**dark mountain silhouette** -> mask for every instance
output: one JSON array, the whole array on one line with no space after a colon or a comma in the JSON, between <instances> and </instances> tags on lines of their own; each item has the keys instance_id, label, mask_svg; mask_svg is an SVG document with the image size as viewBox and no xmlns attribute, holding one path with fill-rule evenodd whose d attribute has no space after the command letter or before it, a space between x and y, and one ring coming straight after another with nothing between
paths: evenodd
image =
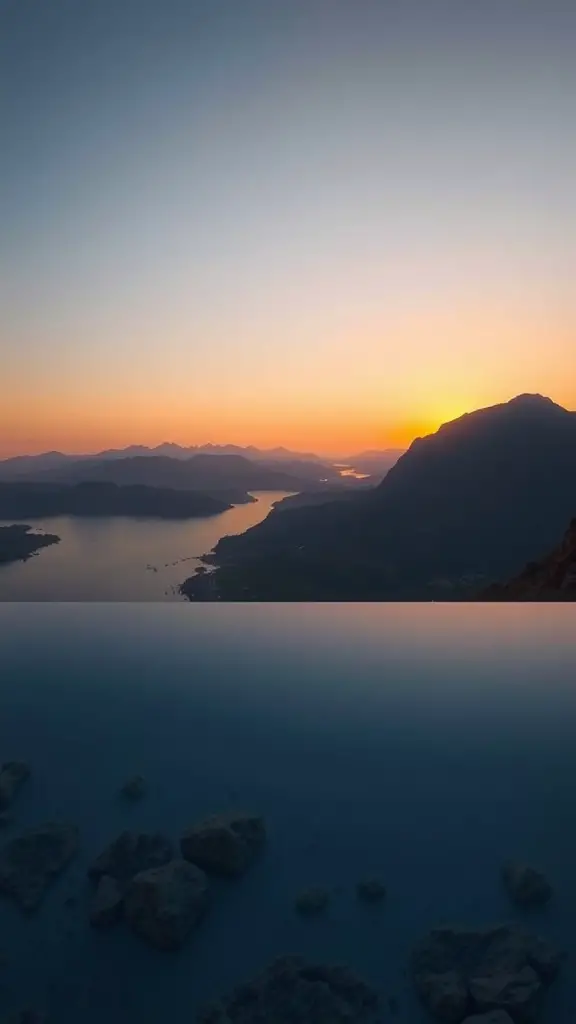
<instances>
[{"instance_id":1,"label":"dark mountain silhouette","mask_svg":"<svg viewBox=\"0 0 576 1024\"><path fill-rule=\"evenodd\" d=\"M56 535L33 533L29 525L15 524L15 525L0 527L0 565L15 561L25 561L42 548L59 542L60 538Z\"/></svg>"},{"instance_id":2,"label":"dark mountain silhouette","mask_svg":"<svg viewBox=\"0 0 576 1024\"><path fill-rule=\"evenodd\" d=\"M331 488L324 491L306 491L293 494L274 502L273 507L274 511L284 511L309 506L314 506L336 501L341 501L356 498L356 492L352 490L335 489Z\"/></svg>"},{"instance_id":3,"label":"dark mountain silhouette","mask_svg":"<svg viewBox=\"0 0 576 1024\"><path fill-rule=\"evenodd\" d=\"M9 479L23 477L31 473L45 471L62 467L75 458L60 452L52 451L36 455L29 455L17 456L4 460L0 460L0 479Z\"/></svg>"},{"instance_id":4,"label":"dark mountain silhouette","mask_svg":"<svg viewBox=\"0 0 576 1024\"><path fill-rule=\"evenodd\" d=\"M576 601L576 517L571 522L561 544L539 561L530 562L520 574L508 582L493 584L477 596L477 600L496 601Z\"/></svg>"},{"instance_id":5,"label":"dark mountain silhouette","mask_svg":"<svg viewBox=\"0 0 576 1024\"><path fill-rule=\"evenodd\" d=\"M553 546L576 506L576 415L540 396L522 395L507 403L471 413L442 426L435 434L415 441L377 488L350 500L271 513L264 522L238 537L221 539L211 560L219 567L210 581L211 591L225 599L295 600L454 599L478 591L483 584L517 573L536 552ZM191 579L185 589L190 598L202 597L201 582Z\"/></svg>"},{"instance_id":6,"label":"dark mountain silhouette","mask_svg":"<svg viewBox=\"0 0 576 1024\"><path fill-rule=\"evenodd\" d=\"M158 518L188 518L218 514L230 508L230 504L207 495L188 490L178 490L137 485L122 487L114 483L98 482L87 482L74 485L18 482L1 482L0 487L0 519L23 519L44 518L57 515L92 516L149 516Z\"/></svg>"},{"instance_id":7,"label":"dark mountain silhouette","mask_svg":"<svg viewBox=\"0 0 576 1024\"><path fill-rule=\"evenodd\" d=\"M237 503L250 500L247 494L248 490L299 490L305 482L281 470L270 469L238 455L222 455L218 456L201 454L183 460L162 456L141 456L109 460L86 460L60 466L34 474L34 481L42 482L76 483L90 481L112 482L124 486L131 484L206 492Z\"/></svg>"},{"instance_id":8,"label":"dark mountain silhouette","mask_svg":"<svg viewBox=\"0 0 576 1024\"><path fill-rule=\"evenodd\" d=\"M166 442L152 448L142 445L132 445L122 449L109 449L93 454L67 454L55 451L32 455L17 456L0 461L0 479L13 479L21 477L36 478L39 472L90 461L106 462L136 457L160 457L165 456L173 459L188 460L195 455L204 454L216 456L237 455L253 461L273 464L271 468L293 461L307 465L324 462L315 453L297 453L284 448L265 450L250 446L244 448L234 445L208 445L184 447L170 442Z\"/></svg>"},{"instance_id":9,"label":"dark mountain silhouette","mask_svg":"<svg viewBox=\"0 0 576 1024\"><path fill-rule=\"evenodd\" d=\"M93 458L104 459L126 458L132 455L166 455L170 457L187 459L196 454L221 455L238 455L256 461L263 461L282 462L288 460L300 460L308 462L321 461L320 457L313 453L298 453L282 447L265 450L252 446L244 447L232 444L224 445L208 444L197 446L183 446L170 442L165 442L153 448L137 445L122 449L109 449L96 454Z\"/></svg>"}]
</instances>

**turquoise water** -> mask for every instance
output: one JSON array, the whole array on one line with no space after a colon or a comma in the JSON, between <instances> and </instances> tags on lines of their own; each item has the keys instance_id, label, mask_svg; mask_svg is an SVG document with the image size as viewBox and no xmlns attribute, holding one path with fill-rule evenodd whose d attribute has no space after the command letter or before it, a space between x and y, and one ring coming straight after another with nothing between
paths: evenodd
<instances>
[{"instance_id":1,"label":"turquoise water","mask_svg":"<svg viewBox=\"0 0 576 1024\"><path fill-rule=\"evenodd\" d=\"M48 1013L49 1024L158 1024L173 1020L192 1021L196 1006L257 972L276 954L297 953L328 962L346 962L400 1004L399 1022L424 1020L404 974L410 948L426 929L440 923L480 924L516 918L499 886L499 864L511 855L544 868L557 893L549 908L528 917L530 926L576 952L576 616L570 606L378 605L299 605L7 604L0 606L0 759L28 759L35 774L12 808L21 826L60 816L80 824L83 853L49 893L37 917L25 918L8 902L0 902L0 1010L32 1005ZM200 815L239 805L265 813L269 829L268 851L242 880L217 887L211 914L178 955L148 949L124 927L95 933L87 924L85 865L124 827L160 829L174 836ZM544 1020L572 1024L576 993L571 961L547 1002ZM336 889L326 919L302 920L292 910L296 892L314 884ZM355 881L373 872L388 886L388 903L378 910L356 904ZM128 808L115 797L122 781L139 771L149 780L149 796ZM70 910L63 905L70 894L80 901Z\"/></svg>"}]
</instances>

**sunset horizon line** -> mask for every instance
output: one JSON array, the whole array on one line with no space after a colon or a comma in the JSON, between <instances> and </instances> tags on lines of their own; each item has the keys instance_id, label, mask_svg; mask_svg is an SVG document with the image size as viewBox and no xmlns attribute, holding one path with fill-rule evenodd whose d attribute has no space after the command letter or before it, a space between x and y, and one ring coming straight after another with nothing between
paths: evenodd
<instances>
[{"instance_id":1,"label":"sunset horizon line","mask_svg":"<svg viewBox=\"0 0 576 1024\"><path fill-rule=\"evenodd\" d=\"M444 425L471 413L511 402L525 395L532 395L545 399L569 411L574 411L565 404L539 392L518 392L506 399L468 408L456 415L449 415L425 426L423 422L420 430L414 427L410 434L405 433L401 440L401 428L393 440L394 431L387 428L388 440L366 437L365 443L326 447L309 442L294 441L260 442L253 440L246 442L230 440L220 441L193 441L169 439L130 440L114 442L72 443L68 445L47 444L43 446L36 443L28 447L25 442L20 446L12 446L6 450L0 449L0 461L44 455L84 456L89 458L113 451L122 451L141 448L150 451L165 447L195 450L207 448L223 449L231 447L246 451L253 449L263 452L287 451L299 455L313 455L319 458L336 460L369 451L388 452L404 452L419 438L433 434Z\"/></svg>"}]
</instances>

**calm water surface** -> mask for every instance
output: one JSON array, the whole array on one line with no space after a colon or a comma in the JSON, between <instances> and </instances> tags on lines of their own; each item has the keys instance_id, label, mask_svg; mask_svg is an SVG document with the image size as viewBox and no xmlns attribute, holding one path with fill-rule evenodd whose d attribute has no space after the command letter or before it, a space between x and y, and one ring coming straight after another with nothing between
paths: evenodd
<instances>
[{"instance_id":1,"label":"calm water surface","mask_svg":"<svg viewBox=\"0 0 576 1024\"><path fill-rule=\"evenodd\" d=\"M411 946L428 927L447 922L477 925L515 918L499 885L499 865L509 855L540 864L556 888L550 908L528 917L528 924L576 953L576 634L574 609L568 606L380 605L252 605L52 604L0 605L0 757L29 759L34 775L13 804L17 822L5 839L22 826L57 817L78 822L82 832L82 854L49 893L38 915L26 919L7 901L0 902L0 1011L33 1004L47 1013L50 1024L161 1024L174 1020L192 1021L196 1007L258 971L275 955L294 952L329 962L346 962L400 1004L399 1023L423 1021L404 972ZM180 954L154 953L121 926L98 933L87 926L86 864L123 828L160 829L174 837L198 816L239 805L263 812L269 827L269 849L242 880L216 887L211 913ZM548 1000L544 1021L572 1024L576 993L572 961ZM302 888L318 884L335 890L326 919L302 920L293 912L294 895ZM378 910L359 906L353 894L356 880L374 872L388 885L388 903ZM151 789L142 802L127 809L116 797L119 785L137 771L145 775ZM63 905L71 894L79 900L72 909Z\"/></svg>"},{"instance_id":2,"label":"calm water surface","mask_svg":"<svg viewBox=\"0 0 576 1024\"><path fill-rule=\"evenodd\" d=\"M237 506L219 515L191 520L168 520L122 517L106 518L55 517L28 521L33 528L60 536L60 544L44 549L27 561L0 567L0 601L183 601L177 589L199 564L198 557L211 550L221 537L242 532L264 519L274 503L290 492L253 492L258 502Z\"/></svg>"}]
</instances>

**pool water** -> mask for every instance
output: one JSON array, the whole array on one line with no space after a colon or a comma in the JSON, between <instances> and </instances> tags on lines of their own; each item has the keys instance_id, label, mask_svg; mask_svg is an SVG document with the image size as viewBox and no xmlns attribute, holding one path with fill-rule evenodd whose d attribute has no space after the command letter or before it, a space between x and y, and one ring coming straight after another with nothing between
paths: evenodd
<instances>
[{"instance_id":1,"label":"pool water","mask_svg":"<svg viewBox=\"0 0 576 1024\"><path fill-rule=\"evenodd\" d=\"M49 892L38 914L26 918L6 899L0 901L0 1013L31 1005L46 1013L49 1024L159 1024L173 1020L193 1021L196 1008L258 972L276 955L295 952L321 962L345 962L383 993L398 999L400 1022L425 1020L405 972L411 947L428 928L443 923L478 925L520 919L573 953L576 949L576 614L569 605L202 605L122 604L0 604L0 760L27 759L34 773L12 805L17 825L0 833L2 844L24 826L56 818L77 822L82 834L82 852ZM236 806L264 813L270 837L265 852L241 880L215 885L212 910L180 953L162 953L148 948L123 925L97 932L88 926L86 866L123 828L160 830L175 838L197 818ZM499 882L500 865L511 856L543 868L556 892L548 908L527 916L511 908ZM576 982L570 959L549 995L543 1020L572 1024ZM327 915L306 921L294 912L297 892L309 886L329 887L333 895ZM388 898L382 907L364 907L355 899L355 882L367 875L377 875L387 887ZM128 806L116 796L122 783L137 772L145 776L150 790L142 801Z\"/></svg>"}]
</instances>

